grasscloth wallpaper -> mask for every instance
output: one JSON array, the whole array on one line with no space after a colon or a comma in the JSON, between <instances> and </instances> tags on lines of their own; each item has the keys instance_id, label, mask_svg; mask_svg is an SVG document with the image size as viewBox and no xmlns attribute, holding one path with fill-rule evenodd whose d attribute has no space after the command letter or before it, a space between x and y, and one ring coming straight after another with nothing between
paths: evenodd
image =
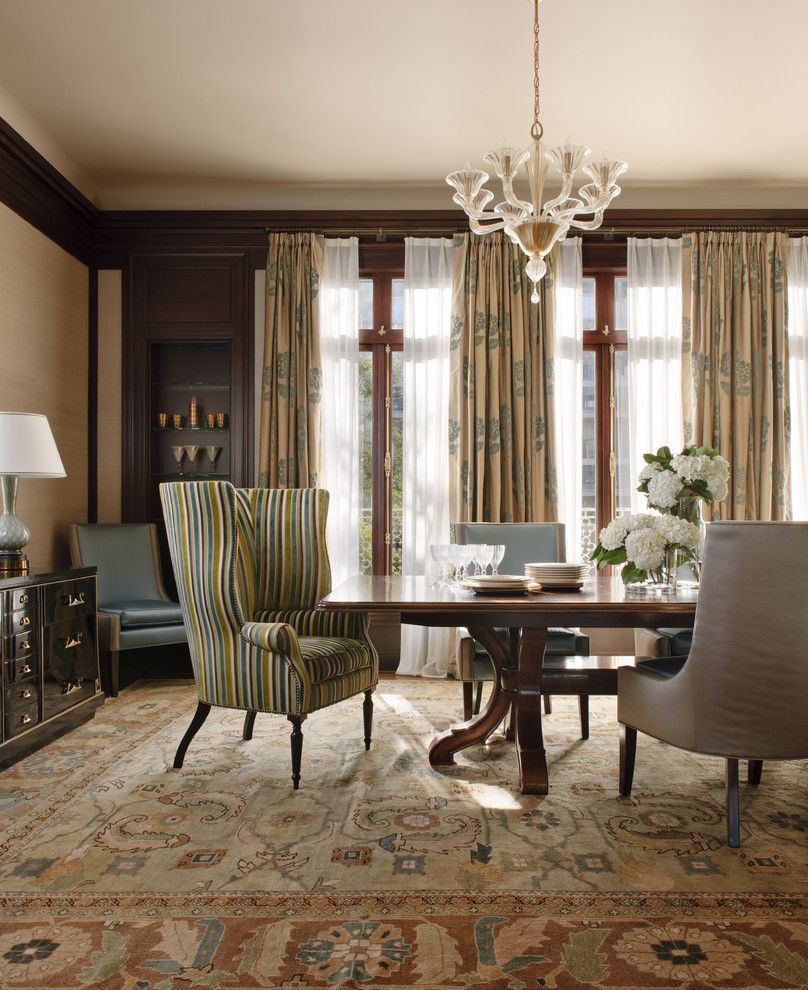
<instances>
[{"instance_id":1,"label":"grasscloth wallpaper","mask_svg":"<svg viewBox=\"0 0 808 990\"><path fill-rule=\"evenodd\" d=\"M34 534L28 550L32 571L43 572L69 563L66 524L87 519L88 311L89 269L5 206L0 205L0 407L5 410L45 413L49 420L68 476L63 479L21 480L18 510Z\"/></svg>"}]
</instances>

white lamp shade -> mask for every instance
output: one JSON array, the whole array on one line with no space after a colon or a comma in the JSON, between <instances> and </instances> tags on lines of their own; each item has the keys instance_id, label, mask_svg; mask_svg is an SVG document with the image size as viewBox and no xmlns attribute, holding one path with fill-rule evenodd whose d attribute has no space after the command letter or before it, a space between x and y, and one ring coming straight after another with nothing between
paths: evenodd
<instances>
[{"instance_id":1,"label":"white lamp shade","mask_svg":"<svg viewBox=\"0 0 808 990\"><path fill-rule=\"evenodd\" d=\"M25 477L64 477L66 473L46 416L39 414L11 412L0 412L0 474Z\"/></svg>"}]
</instances>

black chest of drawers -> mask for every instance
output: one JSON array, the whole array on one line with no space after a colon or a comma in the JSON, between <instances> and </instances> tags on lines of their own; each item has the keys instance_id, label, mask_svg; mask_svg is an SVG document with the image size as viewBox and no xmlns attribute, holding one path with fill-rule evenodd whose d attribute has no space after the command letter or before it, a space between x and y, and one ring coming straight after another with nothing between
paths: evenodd
<instances>
[{"instance_id":1,"label":"black chest of drawers","mask_svg":"<svg viewBox=\"0 0 808 990\"><path fill-rule=\"evenodd\" d=\"M90 717L103 699L99 685L96 615L96 586L95 567L0 581L0 662L2 666L2 710L0 746L0 768Z\"/></svg>"}]
</instances>

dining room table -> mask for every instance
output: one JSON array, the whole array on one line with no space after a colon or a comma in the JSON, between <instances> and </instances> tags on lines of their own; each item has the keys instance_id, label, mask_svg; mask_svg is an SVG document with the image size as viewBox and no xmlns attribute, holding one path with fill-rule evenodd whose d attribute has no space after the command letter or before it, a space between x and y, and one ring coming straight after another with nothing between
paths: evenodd
<instances>
[{"instance_id":1,"label":"dining room table","mask_svg":"<svg viewBox=\"0 0 808 990\"><path fill-rule=\"evenodd\" d=\"M354 576L341 583L319 602L316 609L329 612L398 613L402 623L436 627L463 627L490 655L495 671L493 687L485 708L475 717L447 728L434 738L429 748L429 763L434 767L452 765L457 752L484 742L508 716L518 759L519 789L524 794L547 794L550 785L543 736L541 704L548 628L560 626L654 628L662 626L693 627L698 591L680 587L674 595L640 594L624 585L619 578L599 575L588 578L580 589L543 590L508 594L497 593L477 594L452 586L435 587L425 576L398 576ZM596 668L596 658L587 658L590 668Z\"/></svg>"}]
</instances>

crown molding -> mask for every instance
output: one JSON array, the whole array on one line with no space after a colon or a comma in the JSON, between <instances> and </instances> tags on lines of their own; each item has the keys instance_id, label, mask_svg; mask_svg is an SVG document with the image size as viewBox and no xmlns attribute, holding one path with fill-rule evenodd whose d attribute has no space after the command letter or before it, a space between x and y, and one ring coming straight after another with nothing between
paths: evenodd
<instances>
[{"instance_id":1,"label":"crown molding","mask_svg":"<svg viewBox=\"0 0 808 990\"><path fill-rule=\"evenodd\" d=\"M100 213L93 203L88 199L4 120L0 117L0 201L69 253L85 264L91 264L94 234Z\"/></svg>"}]
</instances>

